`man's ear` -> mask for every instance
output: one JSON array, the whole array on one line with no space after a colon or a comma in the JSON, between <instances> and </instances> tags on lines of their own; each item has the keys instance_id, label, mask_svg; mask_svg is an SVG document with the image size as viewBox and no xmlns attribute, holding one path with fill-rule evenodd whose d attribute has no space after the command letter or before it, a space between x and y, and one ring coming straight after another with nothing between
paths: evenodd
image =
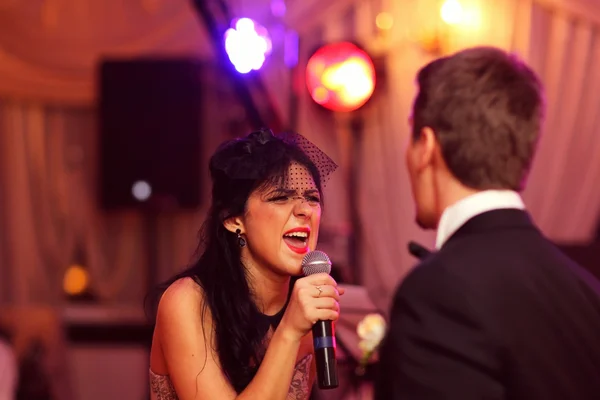
<instances>
[{"instance_id":1,"label":"man's ear","mask_svg":"<svg viewBox=\"0 0 600 400\"><path fill-rule=\"evenodd\" d=\"M223 224L226 229L231 232L235 234L238 229L243 233L245 232L243 221L240 217L229 217L223 221Z\"/></svg>"},{"instance_id":2,"label":"man's ear","mask_svg":"<svg viewBox=\"0 0 600 400\"><path fill-rule=\"evenodd\" d=\"M422 129L419 137L414 145L418 147L417 161L417 165L419 169L423 169L433 164L434 160L434 157L439 146L435 132L431 128L426 126Z\"/></svg>"}]
</instances>

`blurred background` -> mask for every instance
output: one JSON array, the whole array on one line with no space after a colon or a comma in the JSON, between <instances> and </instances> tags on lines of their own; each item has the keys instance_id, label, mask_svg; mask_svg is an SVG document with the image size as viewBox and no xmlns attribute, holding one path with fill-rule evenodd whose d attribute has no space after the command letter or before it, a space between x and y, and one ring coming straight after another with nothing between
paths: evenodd
<instances>
[{"instance_id":1,"label":"blurred background","mask_svg":"<svg viewBox=\"0 0 600 400\"><path fill-rule=\"evenodd\" d=\"M208 158L220 142L266 125L276 131L292 129L302 133L332 157L341 167L328 182L319 248L330 255L338 278L355 289L346 301L338 341L343 384L335 391L314 394L314 398L370 398L370 374L355 373L358 358L356 324L367 312L385 313L396 285L417 261L406 249L411 239L433 248L434 234L417 228L402 152L409 135L408 118L415 90L414 77L419 68L434 58L474 45L493 45L517 53L539 73L546 85L548 110L543 136L523 200L545 234L593 273L600 276L600 67L600 0L587 0L83 0L0 0L0 326L17 357L20 373L19 400L148 399L148 354L152 328L141 307L148 289L189 264L197 243L197 233L209 202Z\"/></svg>"}]
</instances>

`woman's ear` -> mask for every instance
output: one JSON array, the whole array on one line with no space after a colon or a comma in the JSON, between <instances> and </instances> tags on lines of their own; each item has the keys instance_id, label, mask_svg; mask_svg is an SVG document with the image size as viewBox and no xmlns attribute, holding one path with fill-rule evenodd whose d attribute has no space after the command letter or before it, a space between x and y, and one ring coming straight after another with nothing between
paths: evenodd
<instances>
[{"instance_id":1,"label":"woman's ear","mask_svg":"<svg viewBox=\"0 0 600 400\"><path fill-rule=\"evenodd\" d=\"M245 232L243 221L240 217L230 217L226 219L223 222L224 227L229 231L233 233L236 233L238 229L243 233Z\"/></svg>"}]
</instances>

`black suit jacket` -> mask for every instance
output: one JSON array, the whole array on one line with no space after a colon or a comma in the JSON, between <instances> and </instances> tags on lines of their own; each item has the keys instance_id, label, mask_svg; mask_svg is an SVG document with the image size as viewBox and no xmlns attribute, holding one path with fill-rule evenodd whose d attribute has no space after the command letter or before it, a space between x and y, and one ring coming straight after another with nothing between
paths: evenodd
<instances>
[{"instance_id":1,"label":"black suit jacket","mask_svg":"<svg viewBox=\"0 0 600 400\"><path fill-rule=\"evenodd\" d=\"M439 251L426 258L406 277L397 290L391 311L389 330L380 350L379 372L375 385L375 400L494 400L499 399L522 400L600 400L600 282L557 250L536 228L525 211L513 209L488 211L472 218L455 233Z\"/></svg>"}]
</instances>

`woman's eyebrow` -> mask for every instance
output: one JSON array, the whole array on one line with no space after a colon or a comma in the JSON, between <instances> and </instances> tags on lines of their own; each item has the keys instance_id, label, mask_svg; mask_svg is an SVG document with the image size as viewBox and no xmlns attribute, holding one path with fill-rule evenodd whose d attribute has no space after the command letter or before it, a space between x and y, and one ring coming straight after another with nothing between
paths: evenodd
<instances>
[{"instance_id":1,"label":"woman's eyebrow","mask_svg":"<svg viewBox=\"0 0 600 400\"><path fill-rule=\"evenodd\" d=\"M270 191L269 193L272 194L276 194L274 193L281 194L287 194L285 195L295 194L296 192L296 190L287 188L279 187L281 188L276 188Z\"/></svg>"},{"instance_id":2,"label":"woman's eyebrow","mask_svg":"<svg viewBox=\"0 0 600 400\"><path fill-rule=\"evenodd\" d=\"M281 188L276 188L272 190L267 194L272 195L277 194L284 195L293 195L298 193L298 191L297 190L288 188L280 187ZM304 191L303 195L309 195L320 194L319 190L315 188L311 188Z\"/></svg>"}]
</instances>

